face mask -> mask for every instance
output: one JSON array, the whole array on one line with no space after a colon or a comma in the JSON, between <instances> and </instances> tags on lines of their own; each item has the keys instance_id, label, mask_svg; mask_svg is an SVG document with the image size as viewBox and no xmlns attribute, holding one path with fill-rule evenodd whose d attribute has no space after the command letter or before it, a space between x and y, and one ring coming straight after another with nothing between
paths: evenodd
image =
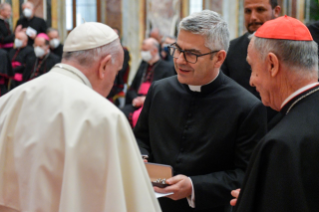
<instances>
[{"instance_id":1,"label":"face mask","mask_svg":"<svg viewBox=\"0 0 319 212\"><path fill-rule=\"evenodd\" d=\"M150 61L152 58L151 52L149 51L142 51L141 54L142 60L144 60L146 62Z\"/></svg>"},{"instance_id":2,"label":"face mask","mask_svg":"<svg viewBox=\"0 0 319 212\"><path fill-rule=\"evenodd\" d=\"M30 9L26 8L23 10L23 15L27 18L31 17L32 13L32 11Z\"/></svg>"},{"instance_id":3,"label":"face mask","mask_svg":"<svg viewBox=\"0 0 319 212\"><path fill-rule=\"evenodd\" d=\"M50 40L50 47L54 49L58 47L60 43L61 42L57 39L54 39Z\"/></svg>"},{"instance_id":4,"label":"face mask","mask_svg":"<svg viewBox=\"0 0 319 212\"><path fill-rule=\"evenodd\" d=\"M45 50L38 46L34 48L34 50L36 57L40 58L41 57L45 54Z\"/></svg>"},{"instance_id":5,"label":"face mask","mask_svg":"<svg viewBox=\"0 0 319 212\"><path fill-rule=\"evenodd\" d=\"M19 48L22 47L23 43L23 41L16 38L15 38L14 42L15 48Z\"/></svg>"}]
</instances>

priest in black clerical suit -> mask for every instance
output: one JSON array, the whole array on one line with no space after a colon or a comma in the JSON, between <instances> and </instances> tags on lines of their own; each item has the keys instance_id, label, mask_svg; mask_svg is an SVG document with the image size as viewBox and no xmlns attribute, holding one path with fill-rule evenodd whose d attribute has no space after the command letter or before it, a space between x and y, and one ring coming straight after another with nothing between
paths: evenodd
<instances>
[{"instance_id":1,"label":"priest in black clerical suit","mask_svg":"<svg viewBox=\"0 0 319 212\"><path fill-rule=\"evenodd\" d=\"M276 0L261 1L257 0L244 0L244 7L245 13L244 15L245 25L248 32L241 36L231 41L228 53L224 63L221 68L225 74L249 91L258 98L260 99L260 95L258 93L255 88L250 86L249 82L251 71L251 66L246 62L248 44L250 40L249 36L257 30L264 22L272 19L278 17L281 9ZM268 128L271 129L277 122L280 115L277 115L277 112L268 107L267 112Z\"/></svg>"},{"instance_id":2,"label":"priest in black clerical suit","mask_svg":"<svg viewBox=\"0 0 319 212\"><path fill-rule=\"evenodd\" d=\"M56 64L60 62L61 59L56 55L50 52L49 38L46 34L42 33L39 33L35 39L34 48L36 59L31 69L25 71L24 74L23 78L27 80L31 80L37 77L50 71L52 67Z\"/></svg>"},{"instance_id":3,"label":"priest in black clerical suit","mask_svg":"<svg viewBox=\"0 0 319 212\"><path fill-rule=\"evenodd\" d=\"M2 3L1 5L0 3L0 48L4 49L8 52L9 51L13 48L13 44L15 36L11 31L9 24L7 21L7 19L9 19L11 15L11 8L10 4L6 3Z\"/></svg>"},{"instance_id":4,"label":"priest in black clerical suit","mask_svg":"<svg viewBox=\"0 0 319 212\"><path fill-rule=\"evenodd\" d=\"M58 30L54 28L48 28L46 32L50 40L50 49L52 53L53 53L62 59L63 49L63 45L61 43L60 36Z\"/></svg>"},{"instance_id":5,"label":"priest in black clerical suit","mask_svg":"<svg viewBox=\"0 0 319 212\"><path fill-rule=\"evenodd\" d=\"M282 113L282 119L258 144L254 151L249 164L243 186L240 192L236 207L236 212L271 212L275 211L304 212L310 212L319 211L319 164L319 115L318 111L319 99L318 66L317 45L313 40L306 26L297 19L285 16L268 22L258 29L249 46L247 59L252 68L251 85L256 87L260 94L263 103ZM233 190L232 195L237 196L237 192ZM236 200L231 203L235 204Z\"/></svg>"},{"instance_id":6,"label":"priest in black clerical suit","mask_svg":"<svg viewBox=\"0 0 319 212\"><path fill-rule=\"evenodd\" d=\"M20 18L17 22L16 26L22 25L21 26L26 29L29 27L30 27L36 31L35 35L34 33L30 34L26 30L28 37L29 35L28 44L29 46L33 46L34 40L37 34L42 33L46 33L47 29L47 25L44 19L39 17L37 17L33 14L35 13L34 6L31 2L24 2L26 3L22 4L23 13L23 17Z\"/></svg>"},{"instance_id":7,"label":"priest in black clerical suit","mask_svg":"<svg viewBox=\"0 0 319 212\"><path fill-rule=\"evenodd\" d=\"M163 189L155 187L155 191L162 193L174 192L174 194L159 199L163 212L173 212L177 211L190 212L194 211L209 212L223 212L230 209L229 203L231 190L242 183L247 165L253 148L266 132L266 110L258 99L220 71L220 67L225 58L228 47L229 35L227 25L216 12L205 10L183 19L179 25L179 35L176 43L170 46L170 52L174 58L175 68L178 75L154 82L147 95L143 109L134 131L141 153L149 156L149 162L165 164L173 167L174 177L165 181L171 185Z\"/></svg>"},{"instance_id":8,"label":"priest in black clerical suit","mask_svg":"<svg viewBox=\"0 0 319 212\"><path fill-rule=\"evenodd\" d=\"M25 77L25 73L32 69L34 63L36 58L35 56L34 49L31 47L27 45L28 39L27 35L23 32L20 32L16 34L15 43L15 48L10 50L9 55L9 56L14 73L15 74L13 80L12 78L11 88L13 88L27 81Z\"/></svg>"},{"instance_id":9,"label":"priest in black clerical suit","mask_svg":"<svg viewBox=\"0 0 319 212\"><path fill-rule=\"evenodd\" d=\"M0 97L3 95L8 92L8 87L9 79L14 76L13 70L12 69L10 60L6 51L2 49L0 49L0 87Z\"/></svg>"}]
</instances>

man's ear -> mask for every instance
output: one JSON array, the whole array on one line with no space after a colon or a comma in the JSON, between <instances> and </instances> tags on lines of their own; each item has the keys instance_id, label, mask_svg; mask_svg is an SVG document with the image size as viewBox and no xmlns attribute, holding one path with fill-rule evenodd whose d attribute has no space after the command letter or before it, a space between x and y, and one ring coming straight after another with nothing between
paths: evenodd
<instances>
[{"instance_id":1,"label":"man's ear","mask_svg":"<svg viewBox=\"0 0 319 212\"><path fill-rule=\"evenodd\" d=\"M281 8L278 4L273 10L274 12L274 17L276 18L280 16Z\"/></svg>"},{"instance_id":2,"label":"man's ear","mask_svg":"<svg viewBox=\"0 0 319 212\"><path fill-rule=\"evenodd\" d=\"M108 55L103 58L101 60L99 68L98 76L101 80L102 79L106 76L106 66L111 63L111 60L112 56L110 55Z\"/></svg>"},{"instance_id":3,"label":"man's ear","mask_svg":"<svg viewBox=\"0 0 319 212\"><path fill-rule=\"evenodd\" d=\"M269 53L267 56L266 61L268 62L267 64L268 68L267 66L269 72L271 76L271 77L275 77L279 72L279 66L280 66L278 57L273 53Z\"/></svg>"},{"instance_id":4,"label":"man's ear","mask_svg":"<svg viewBox=\"0 0 319 212\"><path fill-rule=\"evenodd\" d=\"M226 51L222 50L218 51L220 52L217 52L214 58L218 58L214 60L216 60L215 66L216 68L220 68L222 65L226 57Z\"/></svg>"}]
</instances>

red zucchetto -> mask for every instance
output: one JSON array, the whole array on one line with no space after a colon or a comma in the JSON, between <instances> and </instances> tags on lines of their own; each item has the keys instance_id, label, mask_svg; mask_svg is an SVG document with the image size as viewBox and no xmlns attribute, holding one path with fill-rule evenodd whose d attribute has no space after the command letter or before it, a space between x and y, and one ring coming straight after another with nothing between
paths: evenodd
<instances>
[{"instance_id":1,"label":"red zucchetto","mask_svg":"<svg viewBox=\"0 0 319 212\"><path fill-rule=\"evenodd\" d=\"M291 40L300 41L313 41L313 39L308 29L303 23L296 19L286 15L266 22L256 31L255 36L260 38L275 39Z\"/></svg>"}]
</instances>

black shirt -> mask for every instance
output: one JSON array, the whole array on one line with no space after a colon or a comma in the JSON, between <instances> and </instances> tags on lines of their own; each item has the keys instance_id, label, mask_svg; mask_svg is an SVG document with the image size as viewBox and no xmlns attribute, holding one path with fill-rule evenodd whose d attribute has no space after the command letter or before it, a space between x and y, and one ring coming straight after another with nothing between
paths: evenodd
<instances>
[{"instance_id":1,"label":"black shirt","mask_svg":"<svg viewBox=\"0 0 319 212\"><path fill-rule=\"evenodd\" d=\"M28 19L24 17L20 18L17 22L17 25L15 26L22 25L23 28L26 28L31 27L37 31L37 34L42 33L46 33L47 29L47 25L44 19L34 16L33 18L29 19ZM29 46L33 46L34 40L30 38L29 37L28 44Z\"/></svg>"}]
</instances>

